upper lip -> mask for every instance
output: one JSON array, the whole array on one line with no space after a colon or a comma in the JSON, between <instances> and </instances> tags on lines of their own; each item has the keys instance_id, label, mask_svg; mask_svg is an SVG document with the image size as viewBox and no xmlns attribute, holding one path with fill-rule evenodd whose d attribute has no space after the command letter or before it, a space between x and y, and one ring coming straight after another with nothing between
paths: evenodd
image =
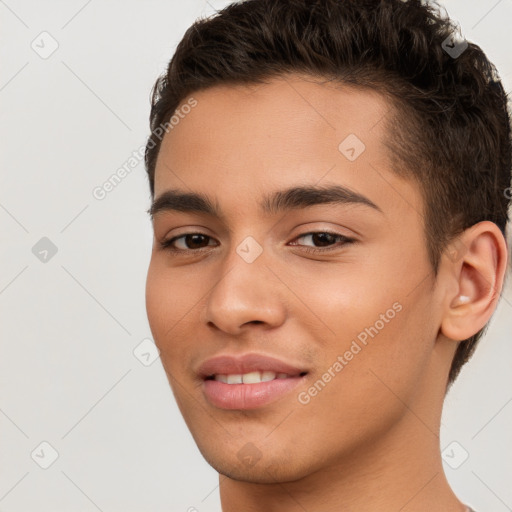
<instances>
[{"instance_id":1,"label":"upper lip","mask_svg":"<svg viewBox=\"0 0 512 512\"><path fill-rule=\"evenodd\" d=\"M210 358L200 365L198 372L203 379L212 375L227 374L243 374L255 371L272 371L276 373L285 373L289 375L297 375L308 372L304 369L299 368L273 357L255 353L248 353L241 355L220 355Z\"/></svg>"}]
</instances>

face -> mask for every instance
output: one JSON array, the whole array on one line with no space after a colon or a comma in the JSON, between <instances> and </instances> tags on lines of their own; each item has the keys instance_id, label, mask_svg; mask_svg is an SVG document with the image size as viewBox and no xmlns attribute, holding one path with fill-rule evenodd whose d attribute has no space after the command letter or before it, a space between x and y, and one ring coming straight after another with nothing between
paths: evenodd
<instances>
[{"instance_id":1,"label":"face","mask_svg":"<svg viewBox=\"0 0 512 512\"><path fill-rule=\"evenodd\" d=\"M422 196L417 185L393 174L387 149L382 143L389 104L378 93L316 83L291 74L263 85L215 87L192 95L197 102L163 138L155 173L155 200L169 191L207 197L210 208L190 197L161 200L153 218L155 239L147 278L146 305L151 330L180 411L205 459L218 471L234 479L256 482L290 481L349 460L350 455L387 435L406 415L403 403L414 404L432 383L439 315L432 271L425 246ZM328 196L310 189L332 190Z\"/></svg>"}]
</instances>

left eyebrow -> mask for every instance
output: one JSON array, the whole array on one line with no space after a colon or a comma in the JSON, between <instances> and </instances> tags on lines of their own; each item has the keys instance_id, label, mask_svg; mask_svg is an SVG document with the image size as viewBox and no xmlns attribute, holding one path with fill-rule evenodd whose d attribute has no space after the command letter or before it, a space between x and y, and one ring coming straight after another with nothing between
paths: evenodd
<instances>
[{"instance_id":1,"label":"left eyebrow","mask_svg":"<svg viewBox=\"0 0 512 512\"><path fill-rule=\"evenodd\" d=\"M264 197L259 204L261 211L266 214L271 215L295 209L300 209L322 204L362 205L383 213L380 207L364 195L340 185L322 186L302 186L276 191ZM165 211L174 211L206 214L219 218L226 218L217 202L206 195L194 192L186 192L171 189L164 192L154 200L147 212L152 218L158 213Z\"/></svg>"}]
</instances>

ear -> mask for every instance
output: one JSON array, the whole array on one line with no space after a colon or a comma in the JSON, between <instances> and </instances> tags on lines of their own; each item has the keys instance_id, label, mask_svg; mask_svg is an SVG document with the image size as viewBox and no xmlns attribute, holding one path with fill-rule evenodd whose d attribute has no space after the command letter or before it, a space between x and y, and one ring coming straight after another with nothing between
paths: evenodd
<instances>
[{"instance_id":1,"label":"ear","mask_svg":"<svg viewBox=\"0 0 512 512\"><path fill-rule=\"evenodd\" d=\"M462 233L447 249L443 263L447 268L447 280L446 293L444 299L444 313L440 329L441 333L451 339L459 341L464 340L474 335L484 327L491 317L497 305L503 285L508 256L507 245L503 235L497 225L489 221L483 221L472 226Z\"/></svg>"}]
</instances>

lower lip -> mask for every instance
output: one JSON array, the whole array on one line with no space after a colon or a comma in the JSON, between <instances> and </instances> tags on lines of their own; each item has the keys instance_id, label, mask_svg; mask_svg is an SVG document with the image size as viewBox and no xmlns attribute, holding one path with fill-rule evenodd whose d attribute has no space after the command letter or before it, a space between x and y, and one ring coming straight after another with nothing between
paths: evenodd
<instances>
[{"instance_id":1,"label":"lower lip","mask_svg":"<svg viewBox=\"0 0 512 512\"><path fill-rule=\"evenodd\" d=\"M277 400L297 387L299 383L303 382L304 376L300 377L292 377L273 380L259 383L247 384L229 384L214 380L205 380L203 390L208 401L213 405L219 408L226 409L237 409L241 410L254 409L271 403Z\"/></svg>"}]
</instances>

